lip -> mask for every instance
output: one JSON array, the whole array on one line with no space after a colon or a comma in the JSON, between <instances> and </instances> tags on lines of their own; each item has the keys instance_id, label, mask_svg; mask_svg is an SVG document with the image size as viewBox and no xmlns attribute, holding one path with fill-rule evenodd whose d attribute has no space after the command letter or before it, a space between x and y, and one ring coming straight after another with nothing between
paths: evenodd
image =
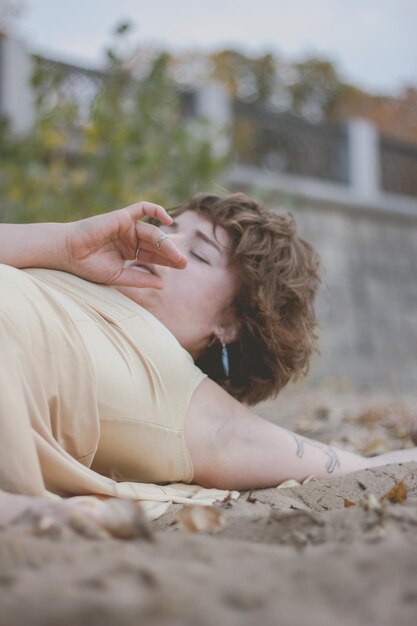
<instances>
[{"instance_id":1,"label":"lip","mask_svg":"<svg viewBox=\"0 0 417 626\"><path fill-rule=\"evenodd\" d=\"M145 264L138 262L134 261L131 265L131 267L135 267L139 269L142 269L155 276L159 277L159 273L155 269L154 265L150 264Z\"/></svg>"}]
</instances>

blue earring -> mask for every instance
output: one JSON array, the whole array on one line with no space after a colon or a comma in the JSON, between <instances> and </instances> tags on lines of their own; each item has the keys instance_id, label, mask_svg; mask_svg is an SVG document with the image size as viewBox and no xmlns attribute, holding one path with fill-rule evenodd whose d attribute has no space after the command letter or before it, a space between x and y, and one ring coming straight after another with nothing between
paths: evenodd
<instances>
[{"instance_id":1,"label":"blue earring","mask_svg":"<svg viewBox=\"0 0 417 626\"><path fill-rule=\"evenodd\" d=\"M225 376L227 379L229 376L229 370L230 372L229 363L229 358L227 349L226 344L223 339L222 337L220 341L222 348L222 353L221 355L223 368Z\"/></svg>"}]
</instances>

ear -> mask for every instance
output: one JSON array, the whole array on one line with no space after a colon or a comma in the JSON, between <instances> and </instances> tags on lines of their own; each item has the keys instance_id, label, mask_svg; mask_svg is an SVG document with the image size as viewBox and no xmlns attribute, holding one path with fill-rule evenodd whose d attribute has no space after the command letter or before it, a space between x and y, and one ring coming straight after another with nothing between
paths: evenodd
<instances>
[{"instance_id":1,"label":"ear","mask_svg":"<svg viewBox=\"0 0 417 626\"><path fill-rule=\"evenodd\" d=\"M227 344L235 342L238 338L240 333L239 332L239 325L235 321L230 323L216 326L214 330L214 335L220 342L221 338Z\"/></svg>"}]
</instances>

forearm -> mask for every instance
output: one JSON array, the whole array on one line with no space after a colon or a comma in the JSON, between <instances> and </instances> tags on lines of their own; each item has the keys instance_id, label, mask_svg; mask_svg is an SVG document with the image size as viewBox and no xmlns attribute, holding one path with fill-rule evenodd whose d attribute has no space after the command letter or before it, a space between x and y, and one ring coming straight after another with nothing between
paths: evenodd
<instances>
[{"instance_id":1,"label":"forearm","mask_svg":"<svg viewBox=\"0 0 417 626\"><path fill-rule=\"evenodd\" d=\"M320 479L336 477L367 468L381 466L393 463L403 463L417 460L417 448L399 450L369 458L343 449L306 438L263 420L250 424L251 436L247 437L241 434L230 444L230 469L232 481L236 489L264 487L271 487L291 478L301 482L310 475Z\"/></svg>"},{"instance_id":2,"label":"forearm","mask_svg":"<svg viewBox=\"0 0 417 626\"><path fill-rule=\"evenodd\" d=\"M276 433L277 444L282 448L281 460L286 464L286 471L292 470L291 477L301 480L312 474L318 478L334 477L369 467L372 461L350 451L331 445L307 438L287 430L277 427L280 431Z\"/></svg>"},{"instance_id":3,"label":"forearm","mask_svg":"<svg viewBox=\"0 0 417 626\"><path fill-rule=\"evenodd\" d=\"M251 424L252 433L250 437L238 437L231 446L231 459L235 468L238 468L233 479L234 483L240 482L240 489L244 488L271 487L291 478L301 482L309 476L313 476L317 478L328 478L340 476L375 465L374 459L367 459L355 453L303 437L264 420L260 420L257 424ZM239 461L239 456L243 461Z\"/></svg>"},{"instance_id":4,"label":"forearm","mask_svg":"<svg viewBox=\"0 0 417 626\"><path fill-rule=\"evenodd\" d=\"M0 262L17 268L32 267L44 267L56 269L64 269L65 234L66 224L54 223L37 223L35 224L0 224Z\"/></svg>"}]
</instances>

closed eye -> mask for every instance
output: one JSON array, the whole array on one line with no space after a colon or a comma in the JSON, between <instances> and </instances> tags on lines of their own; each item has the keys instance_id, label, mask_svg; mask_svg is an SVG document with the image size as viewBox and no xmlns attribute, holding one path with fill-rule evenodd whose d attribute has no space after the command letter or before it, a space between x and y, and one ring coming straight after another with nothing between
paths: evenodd
<instances>
[{"instance_id":1,"label":"closed eye","mask_svg":"<svg viewBox=\"0 0 417 626\"><path fill-rule=\"evenodd\" d=\"M210 262L206 259L204 258L192 251L190 251L191 256L206 264L210 265Z\"/></svg>"}]
</instances>

